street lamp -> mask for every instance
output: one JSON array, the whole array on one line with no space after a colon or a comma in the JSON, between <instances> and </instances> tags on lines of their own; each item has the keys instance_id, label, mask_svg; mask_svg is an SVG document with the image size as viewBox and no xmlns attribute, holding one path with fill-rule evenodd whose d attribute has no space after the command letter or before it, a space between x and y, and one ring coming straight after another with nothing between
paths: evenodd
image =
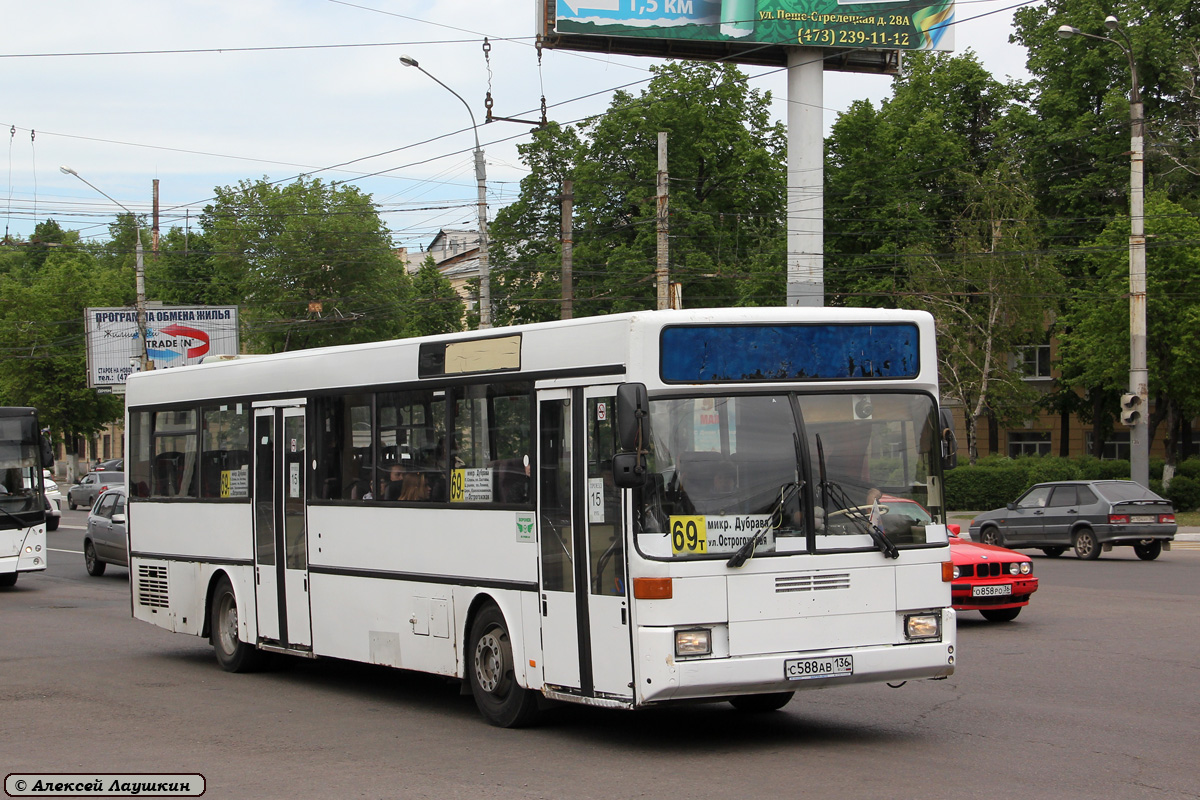
<instances>
[{"instance_id":1,"label":"street lamp","mask_svg":"<svg viewBox=\"0 0 1200 800\"><path fill-rule=\"evenodd\" d=\"M136 215L124 205L85 179L75 170L67 166L60 166L60 172L74 176L124 210L130 215L134 222L136 241L135 249L136 259L135 264L136 310L138 334L140 341L140 353L137 358L140 372L152 368L148 355L146 334L147 326L143 249L140 237L140 224Z\"/></svg>"},{"instance_id":2,"label":"street lamp","mask_svg":"<svg viewBox=\"0 0 1200 800\"><path fill-rule=\"evenodd\" d=\"M486 202L486 174L484 154L480 146L476 122L469 104L456 92L422 67L417 60L407 55L402 55L399 60L406 66L416 68L440 85L460 100L466 107L470 115L475 141L474 155L478 197L477 202L479 234L479 279L480 283L479 298L480 310L479 329L491 328L490 274L488 260L487 209Z\"/></svg>"},{"instance_id":3,"label":"street lamp","mask_svg":"<svg viewBox=\"0 0 1200 800\"><path fill-rule=\"evenodd\" d=\"M1130 279L1130 362L1129 389L1130 399L1123 404L1135 412L1129 417L1132 480L1144 486L1149 486L1148 395L1145 238L1144 223L1144 142L1145 124L1138 77L1132 42L1117 18L1111 15L1105 18L1105 26L1120 35L1124 43L1108 36L1096 36L1067 25L1060 26L1056 32L1064 39L1076 35L1114 44L1127 56L1131 77L1130 105L1131 125L1131 149L1129 267Z\"/></svg>"}]
</instances>

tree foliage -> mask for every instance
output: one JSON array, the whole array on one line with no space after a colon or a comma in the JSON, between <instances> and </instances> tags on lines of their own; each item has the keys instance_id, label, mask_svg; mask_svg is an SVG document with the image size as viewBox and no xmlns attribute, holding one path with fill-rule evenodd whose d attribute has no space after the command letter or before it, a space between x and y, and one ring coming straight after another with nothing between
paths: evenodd
<instances>
[{"instance_id":1,"label":"tree foliage","mask_svg":"<svg viewBox=\"0 0 1200 800\"><path fill-rule=\"evenodd\" d=\"M748 88L743 73L729 64L676 62L651 68L654 76L640 96L617 91L606 113L575 129L550 126L520 150L529 170L517 202L500 212L491 233L494 245L492 290L499 320L556 319L561 293L560 200L564 178L574 180L573 254L575 313L580 316L656 307L656 293L658 132L668 133L670 279L683 285L684 304L690 307L783 302L784 238L783 200L786 181L783 128L769 119L769 95Z\"/></svg>"},{"instance_id":2,"label":"tree foliage","mask_svg":"<svg viewBox=\"0 0 1200 800\"><path fill-rule=\"evenodd\" d=\"M835 124L828 142L826 291L838 302L854 305L906 306L926 309L936 316L943 393L966 410L968 450L972 463L977 456L976 420L990 413L1002 421L1031 416L1034 397L1011 358L1020 346L1042 342L1045 311L1057 283L1050 259L1040 254L1032 188L1024 166L1019 135L1029 123L1021 108L1022 90L995 81L972 55L909 54L893 94L877 111L869 102L857 102Z\"/></svg>"},{"instance_id":3,"label":"tree foliage","mask_svg":"<svg viewBox=\"0 0 1200 800\"><path fill-rule=\"evenodd\" d=\"M427 255L412 281L412 296L408 327L412 335L421 336L453 332L462 330L465 312L464 303L454 290L449 280L440 272L431 254Z\"/></svg>"},{"instance_id":4,"label":"tree foliage","mask_svg":"<svg viewBox=\"0 0 1200 800\"><path fill-rule=\"evenodd\" d=\"M1196 331L1200 325L1200 253L1195 246L1200 240L1200 222L1182 206L1166 198L1162 192L1149 195L1146 205L1147 252L1146 257L1147 304L1147 360L1150 396L1155 400L1155 412L1149 423L1152 440L1159 425L1163 424L1168 464L1174 465L1177 422L1200 414L1200 354L1195 349ZM1064 377L1075 385L1099 387L1115 394L1127 387L1130 361L1128 323L1129 299L1128 216L1115 219L1088 245L1085 266L1092 278L1077 289L1063 321L1069 335L1064 335L1061 349Z\"/></svg>"},{"instance_id":5,"label":"tree foliage","mask_svg":"<svg viewBox=\"0 0 1200 800\"><path fill-rule=\"evenodd\" d=\"M34 252L36 256L21 268L0 275L0 400L3 405L26 405L38 408L41 424L49 427L56 438L72 443L77 436L90 437L121 415L124 406L119 396L99 394L87 386L84 309L91 306L120 305L132 294L133 273L104 267L87 251L76 245L77 237L66 234L58 244L62 246Z\"/></svg>"},{"instance_id":6,"label":"tree foliage","mask_svg":"<svg viewBox=\"0 0 1200 800\"><path fill-rule=\"evenodd\" d=\"M1195 130L1188 125L1196 120L1196 96L1191 92L1196 74L1196 30L1200 29L1200 6L1192 0L1142 0L1135 4L1113 4L1096 0L1051 0L1016 11L1014 40L1028 48L1027 68L1034 77L1034 108L1038 121L1028 153L1037 183L1038 209L1047 221L1047 237L1061 248L1091 239L1097 227L1128 208L1131 74L1128 59L1119 46L1077 36L1063 41L1056 32L1063 24L1125 44L1121 34L1105 30L1106 15L1117 15L1132 45L1147 122L1147 184L1164 189L1175 202L1195 202L1199 176L1178 169L1171 155L1185 160L1196 158Z\"/></svg>"},{"instance_id":7,"label":"tree foliage","mask_svg":"<svg viewBox=\"0 0 1200 800\"><path fill-rule=\"evenodd\" d=\"M215 201L206 208L201 221L212 249L211 269L223 279L236 282L241 294L247 343L255 352L277 352L340 343L360 342L394 338L405 334L405 304L411 296L411 282L403 265L392 251L387 233L369 197L350 185L331 186L317 179L301 179L283 186L262 180L217 188Z\"/></svg>"}]
</instances>

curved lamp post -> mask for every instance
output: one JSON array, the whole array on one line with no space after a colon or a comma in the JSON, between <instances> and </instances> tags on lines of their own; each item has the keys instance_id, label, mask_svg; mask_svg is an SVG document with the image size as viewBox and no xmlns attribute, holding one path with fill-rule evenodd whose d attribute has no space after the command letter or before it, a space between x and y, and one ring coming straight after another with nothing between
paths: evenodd
<instances>
[{"instance_id":1,"label":"curved lamp post","mask_svg":"<svg viewBox=\"0 0 1200 800\"><path fill-rule=\"evenodd\" d=\"M1129 395L1137 397L1124 403L1127 410L1139 412L1128 422L1130 433L1131 477L1135 482L1148 487L1149 479L1148 394L1145 237L1144 224L1144 142L1145 124L1136 63L1133 55L1132 42L1117 18L1111 15L1105 18L1105 26L1120 35L1124 43L1110 36L1100 36L1083 32L1073 26L1063 25L1056 31L1061 38L1079 36L1113 44L1120 48L1127 58L1131 76L1130 104L1131 126L1130 235L1129 241L1130 305L1130 358Z\"/></svg>"},{"instance_id":2,"label":"curved lamp post","mask_svg":"<svg viewBox=\"0 0 1200 800\"><path fill-rule=\"evenodd\" d=\"M474 156L478 198L479 256L479 329L491 328L490 274L488 260L487 209L486 202L486 174L484 154L480 146L476 122L469 104L456 92L421 66L417 60L406 54L399 58L404 66L415 67L459 99L467 109L471 119L475 142Z\"/></svg>"},{"instance_id":3,"label":"curved lamp post","mask_svg":"<svg viewBox=\"0 0 1200 800\"><path fill-rule=\"evenodd\" d=\"M140 237L141 228L137 216L124 205L84 178L75 170L67 166L60 166L60 172L74 176L121 208L130 215L135 224L135 236L136 240L135 251L136 310L138 334L140 342L140 353L137 357L139 370L144 371L153 367L148 357L146 334L147 326L143 249Z\"/></svg>"}]
</instances>

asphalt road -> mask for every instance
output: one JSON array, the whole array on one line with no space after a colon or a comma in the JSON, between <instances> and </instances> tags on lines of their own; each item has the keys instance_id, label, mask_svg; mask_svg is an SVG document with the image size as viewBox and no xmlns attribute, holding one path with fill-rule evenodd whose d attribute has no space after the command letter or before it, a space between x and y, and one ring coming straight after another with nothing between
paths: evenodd
<instances>
[{"instance_id":1,"label":"asphalt road","mask_svg":"<svg viewBox=\"0 0 1200 800\"><path fill-rule=\"evenodd\" d=\"M747 717L722 704L628 713L573 707L555 708L538 728L510 732L487 726L457 687L438 678L342 662L292 660L268 673L234 676L217 668L208 643L131 620L126 570L112 566L101 579L86 576L81 553L83 512L67 512L61 529L50 536L51 568L0 592L0 772L199 772L208 779L205 797L590 798L952 798L1200 798L1200 770L1196 768L1200 636L1200 543L1183 543L1154 562L1141 562L1126 548L1090 562L1034 556L1042 588L1015 623L991 624L972 611L960 615L958 672L946 681L839 688L799 694L781 713Z\"/></svg>"}]
</instances>

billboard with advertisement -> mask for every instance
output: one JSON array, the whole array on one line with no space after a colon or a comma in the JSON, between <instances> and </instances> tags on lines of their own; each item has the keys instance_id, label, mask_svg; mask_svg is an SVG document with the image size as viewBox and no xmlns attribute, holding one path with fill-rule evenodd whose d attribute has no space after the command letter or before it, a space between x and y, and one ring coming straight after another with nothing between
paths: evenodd
<instances>
[{"instance_id":1,"label":"billboard with advertisement","mask_svg":"<svg viewBox=\"0 0 1200 800\"><path fill-rule=\"evenodd\" d=\"M202 358L211 355L237 355L239 350L238 310L236 306L155 306L146 309L146 352L155 370L199 363ZM130 372L134 369L141 352L136 310L128 307L85 309L89 387L121 391Z\"/></svg>"},{"instance_id":2,"label":"billboard with advertisement","mask_svg":"<svg viewBox=\"0 0 1200 800\"><path fill-rule=\"evenodd\" d=\"M701 59L717 59L760 64L786 64L785 48L798 46L823 48L843 53L842 65L858 60L863 64L895 63L895 59L880 61L880 51L953 49L954 0L539 0L543 35L549 46L617 53ZM827 69L839 67L836 55L827 61Z\"/></svg>"}]
</instances>

